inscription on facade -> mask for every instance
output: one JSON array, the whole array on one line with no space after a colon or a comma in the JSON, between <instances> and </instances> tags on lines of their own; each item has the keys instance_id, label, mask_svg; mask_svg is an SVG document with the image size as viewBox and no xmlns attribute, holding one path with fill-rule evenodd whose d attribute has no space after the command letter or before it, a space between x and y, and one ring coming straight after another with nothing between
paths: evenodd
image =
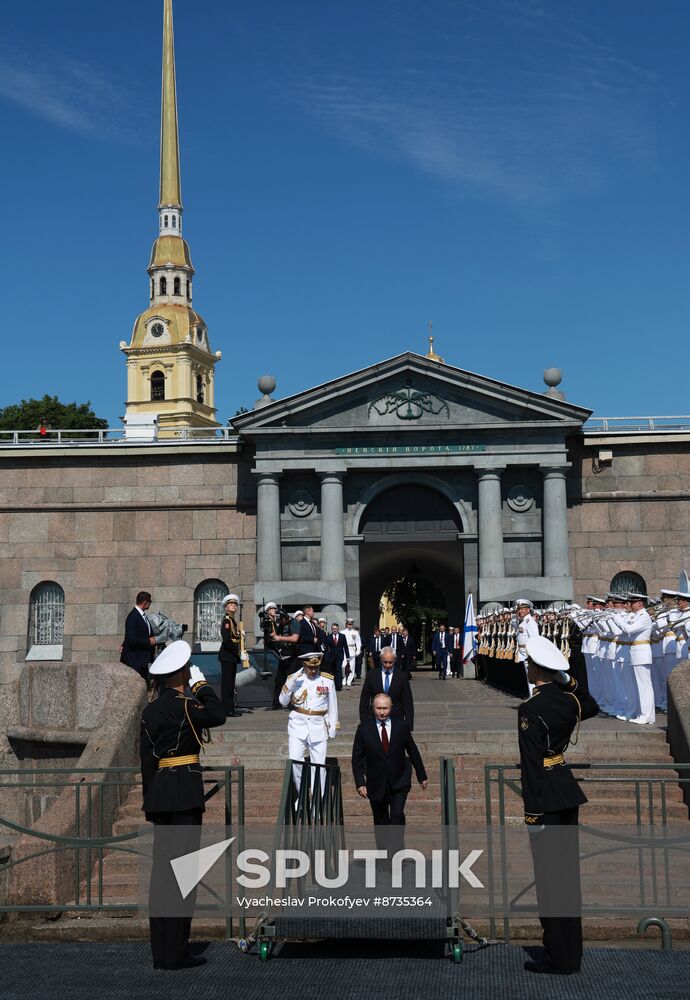
<instances>
[{"instance_id":1,"label":"inscription on facade","mask_svg":"<svg viewBox=\"0 0 690 1000\"><path fill-rule=\"evenodd\" d=\"M428 445L401 445L379 446L344 447L335 449L336 454L348 456L372 456L379 455L454 454L472 452L483 452L487 449L485 444L432 444Z\"/></svg>"}]
</instances>

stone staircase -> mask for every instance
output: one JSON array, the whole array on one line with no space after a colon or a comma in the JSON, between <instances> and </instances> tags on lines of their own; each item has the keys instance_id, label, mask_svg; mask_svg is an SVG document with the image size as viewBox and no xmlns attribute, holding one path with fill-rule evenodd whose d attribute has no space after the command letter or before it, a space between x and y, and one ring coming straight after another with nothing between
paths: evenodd
<instances>
[{"instance_id":1,"label":"stone staircase","mask_svg":"<svg viewBox=\"0 0 690 1000\"><path fill-rule=\"evenodd\" d=\"M482 830L486 824L485 765L515 765L518 759L514 709L518 701L473 683L455 687L414 680L417 721L415 737L430 779L425 791L414 782L405 810L410 828L438 828L441 819L440 756L454 758L460 835L469 844L470 830ZM664 730L655 727L640 729L611 720L598 719L582 727L577 745L568 750L569 763L633 765L629 779L618 783L597 781L598 771L580 771L589 801L581 813L581 822L594 827L638 823L633 781L660 775L664 772L648 765L672 765ZM286 714L257 711L213 731L213 740L202 759L207 768L242 764L245 769L245 825L272 829L275 825L287 756ZM328 750L341 764L346 843L348 830L371 829L370 805L356 794L350 766L352 743L357 720L356 697L345 695L340 713L342 729ZM137 899L136 857L107 849L103 863L103 902L129 904ZM634 936L635 918L585 920L586 935L593 940ZM116 834L132 832L143 822L140 789L134 788L119 811L112 831ZM688 811L677 783L665 785L667 823L688 825ZM90 918L80 915L75 935L104 936L115 933L113 916L98 915ZM148 924L132 909L119 913L118 930L121 936L146 936ZM507 826L523 827L522 804L519 795L507 790L505 818ZM604 885L611 881L611 899L621 878L620 867L604 858L597 862ZM512 935L533 940L541 934L535 919L511 920ZM222 794L208 801L204 823L222 825L224 821ZM202 918L194 921L197 935L223 936L222 921ZM494 782L490 794L493 822L498 823L498 788ZM687 925L680 921L673 932L687 936ZM476 927L488 933L488 923L477 920ZM96 890L97 872L93 870L92 893ZM64 919L61 934L70 936ZM518 777L516 770L509 770L510 778ZM40 936L52 936L45 928ZM479 699L475 705L468 694Z\"/></svg>"}]
</instances>

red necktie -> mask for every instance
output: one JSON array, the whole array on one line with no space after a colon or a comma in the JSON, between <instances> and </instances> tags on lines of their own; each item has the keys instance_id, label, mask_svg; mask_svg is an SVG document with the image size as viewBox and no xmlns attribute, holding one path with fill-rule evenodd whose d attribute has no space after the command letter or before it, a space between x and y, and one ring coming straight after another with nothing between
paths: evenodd
<instances>
[{"instance_id":1,"label":"red necktie","mask_svg":"<svg viewBox=\"0 0 690 1000\"><path fill-rule=\"evenodd\" d=\"M389 750L389 740L386 726L386 722L381 725L381 737L382 747L385 754L388 754Z\"/></svg>"}]
</instances>

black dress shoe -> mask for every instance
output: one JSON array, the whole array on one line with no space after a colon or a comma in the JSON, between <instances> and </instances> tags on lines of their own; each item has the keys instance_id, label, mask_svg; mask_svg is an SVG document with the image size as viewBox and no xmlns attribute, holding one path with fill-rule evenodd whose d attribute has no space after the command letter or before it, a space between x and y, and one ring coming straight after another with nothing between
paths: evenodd
<instances>
[{"instance_id":1,"label":"black dress shoe","mask_svg":"<svg viewBox=\"0 0 690 1000\"><path fill-rule=\"evenodd\" d=\"M189 954L180 962L172 964L161 964L154 967L161 968L169 971L188 968L196 968L205 965L207 962L206 958Z\"/></svg>"},{"instance_id":2,"label":"black dress shoe","mask_svg":"<svg viewBox=\"0 0 690 1000\"><path fill-rule=\"evenodd\" d=\"M523 967L526 971L540 974L557 975L569 975L573 974L573 970L561 970L553 967L548 963L529 960L524 963Z\"/></svg>"}]
</instances>

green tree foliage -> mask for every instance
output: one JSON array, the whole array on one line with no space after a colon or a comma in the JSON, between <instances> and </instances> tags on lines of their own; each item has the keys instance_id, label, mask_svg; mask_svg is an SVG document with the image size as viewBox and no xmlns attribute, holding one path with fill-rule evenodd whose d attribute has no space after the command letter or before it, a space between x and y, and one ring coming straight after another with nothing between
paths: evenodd
<instances>
[{"instance_id":1,"label":"green tree foliage","mask_svg":"<svg viewBox=\"0 0 690 1000\"><path fill-rule=\"evenodd\" d=\"M397 620L405 625L415 637L419 637L422 630L422 621L426 620L429 624L448 619L444 595L433 582L413 573L393 582L384 594L390 602L394 614Z\"/></svg>"},{"instance_id":2,"label":"green tree foliage","mask_svg":"<svg viewBox=\"0 0 690 1000\"><path fill-rule=\"evenodd\" d=\"M0 409L0 430L34 430L42 424L50 430L71 429L75 430L94 429L105 429L108 425L107 421L96 416L91 407L90 401L81 404L61 402L57 396L46 395L40 400L33 399L23 400L17 404L13 404Z\"/></svg>"}]
</instances>

